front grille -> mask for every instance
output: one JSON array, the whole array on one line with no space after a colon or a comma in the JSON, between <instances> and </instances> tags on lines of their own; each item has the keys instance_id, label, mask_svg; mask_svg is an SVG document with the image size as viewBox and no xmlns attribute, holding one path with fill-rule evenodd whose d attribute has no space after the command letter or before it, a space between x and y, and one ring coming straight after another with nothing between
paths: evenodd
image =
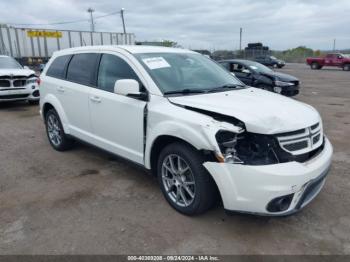
<instances>
[{"instance_id":1,"label":"front grille","mask_svg":"<svg viewBox=\"0 0 350 262\"><path fill-rule=\"evenodd\" d=\"M30 95L26 94L17 94L13 95L0 95L0 99L15 99L22 98L26 98Z\"/></svg>"},{"instance_id":2,"label":"front grille","mask_svg":"<svg viewBox=\"0 0 350 262\"><path fill-rule=\"evenodd\" d=\"M16 87L21 87L26 85L26 80L14 80L13 82L13 86Z\"/></svg>"},{"instance_id":3,"label":"front grille","mask_svg":"<svg viewBox=\"0 0 350 262\"><path fill-rule=\"evenodd\" d=\"M9 80L0 80L0 87L10 87L11 84Z\"/></svg>"},{"instance_id":4,"label":"front grille","mask_svg":"<svg viewBox=\"0 0 350 262\"><path fill-rule=\"evenodd\" d=\"M27 83L27 79L34 77L32 75L28 77L24 76L0 76L0 88L3 87L25 87Z\"/></svg>"},{"instance_id":5,"label":"front grille","mask_svg":"<svg viewBox=\"0 0 350 262\"><path fill-rule=\"evenodd\" d=\"M285 148L289 151L296 151L306 148L308 146L307 141L303 140L303 141L298 142L285 145L284 148Z\"/></svg>"},{"instance_id":6,"label":"front grille","mask_svg":"<svg viewBox=\"0 0 350 262\"><path fill-rule=\"evenodd\" d=\"M319 134L313 137L313 144L316 144L320 139L320 134Z\"/></svg>"},{"instance_id":7,"label":"front grille","mask_svg":"<svg viewBox=\"0 0 350 262\"><path fill-rule=\"evenodd\" d=\"M321 137L323 136L322 132L322 128L320 122L306 128L294 131L293 131L275 135L277 139L281 148L286 151L294 155L304 154L313 150L317 148L322 145L322 141Z\"/></svg>"}]
</instances>

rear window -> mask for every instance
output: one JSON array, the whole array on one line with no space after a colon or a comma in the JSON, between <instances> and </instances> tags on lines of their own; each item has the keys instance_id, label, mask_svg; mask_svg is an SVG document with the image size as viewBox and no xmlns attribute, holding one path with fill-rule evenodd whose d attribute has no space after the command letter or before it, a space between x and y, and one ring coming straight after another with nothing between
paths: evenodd
<instances>
[{"instance_id":1,"label":"rear window","mask_svg":"<svg viewBox=\"0 0 350 262\"><path fill-rule=\"evenodd\" d=\"M67 80L81 84L86 85L93 85L94 80L95 76L96 65L97 59L99 55L94 53L85 53L83 54L78 54L74 55L69 64L67 71Z\"/></svg>"},{"instance_id":2,"label":"rear window","mask_svg":"<svg viewBox=\"0 0 350 262\"><path fill-rule=\"evenodd\" d=\"M64 71L67 64L71 56L72 55L64 55L66 56L61 56L56 58L51 64L47 71L46 75L57 78L64 78Z\"/></svg>"}]
</instances>

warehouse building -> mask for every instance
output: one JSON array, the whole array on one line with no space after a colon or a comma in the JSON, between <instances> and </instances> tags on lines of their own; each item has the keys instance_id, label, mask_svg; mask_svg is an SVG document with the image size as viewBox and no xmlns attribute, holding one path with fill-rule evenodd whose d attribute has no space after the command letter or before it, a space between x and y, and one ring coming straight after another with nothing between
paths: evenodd
<instances>
[{"instance_id":1,"label":"warehouse building","mask_svg":"<svg viewBox=\"0 0 350 262\"><path fill-rule=\"evenodd\" d=\"M0 24L0 54L11 56L24 63L34 63L38 60L42 61L46 61L52 54L55 51L68 48L91 45L112 45L125 44L127 45L135 43L135 36L131 33L99 32L80 31L68 30L35 29L31 28L20 28L10 27Z\"/></svg>"}]
</instances>

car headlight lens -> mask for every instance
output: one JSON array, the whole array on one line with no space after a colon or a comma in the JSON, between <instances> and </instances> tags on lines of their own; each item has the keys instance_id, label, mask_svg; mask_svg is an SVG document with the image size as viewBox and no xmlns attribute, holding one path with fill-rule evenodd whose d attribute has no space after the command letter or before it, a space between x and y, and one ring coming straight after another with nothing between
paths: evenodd
<instances>
[{"instance_id":1,"label":"car headlight lens","mask_svg":"<svg viewBox=\"0 0 350 262\"><path fill-rule=\"evenodd\" d=\"M247 132L240 134L236 134L231 132L225 131L220 131L216 134L216 138L222 154L224 157L224 162L226 163L239 164L256 165L260 165L275 164L280 162L275 152L276 142L274 138L267 135L256 134Z\"/></svg>"},{"instance_id":2,"label":"car headlight lens","mask_svg":"<svg viewBox=\"0 0 350 262\"><path fill-rule=\"evenodd\" d=\"M26 80L26 84L33 84L37 83L38 78L31 78Z\"/></svg>"},{"instance_id":3,"label":"car headlight lens","mask_svg":"<svg viewBox=\"0 0 350 262\"><path fill-rule=\"evenodd\" d=\"M294 83L280 81L278 80L277 80L274 82L275 86L283 87L290 86L294 86Z\"/></svg>"}]
</instances>

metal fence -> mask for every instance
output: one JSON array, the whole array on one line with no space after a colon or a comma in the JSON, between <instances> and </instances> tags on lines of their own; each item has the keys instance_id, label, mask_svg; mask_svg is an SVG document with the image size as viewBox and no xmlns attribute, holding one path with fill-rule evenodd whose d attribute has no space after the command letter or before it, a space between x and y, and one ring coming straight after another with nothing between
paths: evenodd
<instances>
[{"instance_id":1,"label":"metal fence","mask_svg":"<svg viewBox=\"0 0 350 262\"><path fill-rule=\"evenodd\" d=\"M93 45L125 45L134 44L135 40L134 34L130 33L127 34L110 32L92 32L84 31L62 30L37 29L27 28L17 28L0 25L0 54L11 56L20 60L27 58L41 58L45 60L51 56L54 51L74 47Z\"/></svg>"}]
</instances>

